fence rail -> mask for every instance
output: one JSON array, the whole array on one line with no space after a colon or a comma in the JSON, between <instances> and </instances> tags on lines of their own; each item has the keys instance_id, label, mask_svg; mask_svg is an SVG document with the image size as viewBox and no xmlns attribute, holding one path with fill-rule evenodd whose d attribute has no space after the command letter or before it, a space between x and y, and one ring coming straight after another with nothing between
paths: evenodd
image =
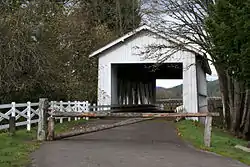
<instances>
[{"instance_id":1,"label":"fence rail","mask_svg":"<svg viewBox=\"0 0 250 167\"><path fill-rule=\"evenodd\" d=\"M10 117L15 117L15 127L24 126L26 126L27 131L31 131L31 126L32 124L36 124L38 123L39 115L38 111L39 103L33 103L29 102L25 103L17 103L13 102L9 104L4 104L0 105L0 130L9 129L9 125ZM60 101L53 101L49 102L49 109L59 109L59 111L64 111L71 112L69 111L78 112L89 112L91 109L91 105L88 101L70 101L66 102ZM56 119L60 119L60 123L63 123L64 120L67 119L67 121L71 121L71 118L65 117L61 117ZM81 119L79 117L75 117L75 120ZM93 108L93 106L97 106L93 103L92 107ZM92 111L94 110L95 112L95 109L92 109ZM83 119L88 119L87 117Z\"/></svg>"},{"instance_id":2,"label":"fence rail","mask_svg":"<svg viewBox=\"0 0 250 167\"><path fill-rule=\"evenodd\" d=\"M29 132L31 129L31 125L33 124L37 124L39 116L38 115L38 108L39 104L38 102L32 103L33 102L21 103L17 103L13 102L9 104L4 104L0 105L0 130L8 129L9 125L10 117L15 117L15 126L17 127L22 126L26 126L26 128ZM94 104L91 104L87 101L66 101L68 102L60 101L50 101L49 104L49 109L53 110L54 109L61 111L72 112L81 112L88 113L86 112L104 111L108 111L112 108L122 107L119 105L100 105L98 106ZM182 99L161 99L157 101L157 105L161 106L163 103L170 110L175 110L176 107L182 105ZM71 122L72 118L70 117L57 117L56 119L61 123L66 120ZM219 100L221 99L217 97L212 97L214 98L208 98L208 101ZM80 117L75 117L74 120L76 120L80 119ZM126 107L134 107L134 105L130 106L123 106ZM88 117L83 118L88 120Z\"/></svg>"},{"instance_id":3,"label":"fence rail","mask_svg":"<svg viewBox=\"0 0 250 167\"><path fill-rule=\"evenodd\" d=\"M139 113L135 112L117 113L112 112L112 110L109 112L90 112L86 113L72 112L62 112L57 110L56 112L56 110L52 112L47 111L50 115L51 117L49 118L48 125L48 131L47 136L45 135L41 136L41 140L48 140L61 139L66 137L70 137L87 133L89 133L90 131L81 130L77 130L70 132L64 133L63 135L55 136L54 123L54 118L63 116L70 117L100 117L121 118L147 118L145 119L154 118L158 118L163 117L167 118L174 117L205 117L206 122L205 120L204 139L204 143L206 147L210 147L211 145L211 141L212 121L212 117L220 116L219 115L219 113L212 113L208 112L200 113ZM91 131L91 132L94 132L107 129L106 127L102 128L96 128ZM44 129L40 129L41 132ZM128 110L129 108L125 109ZM114 127L116 126L111 126Z\"/></svg>"}]
</instances>

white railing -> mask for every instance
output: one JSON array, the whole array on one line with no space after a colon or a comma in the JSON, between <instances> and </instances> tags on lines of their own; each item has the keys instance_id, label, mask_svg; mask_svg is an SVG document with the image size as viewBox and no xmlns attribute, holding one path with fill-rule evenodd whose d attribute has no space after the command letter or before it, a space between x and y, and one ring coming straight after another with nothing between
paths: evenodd
<instances>
[{"instance_id":1,"label":"white railing","mask_svg":"<svg viewBox=\"0 0 250 167\"><path fill-rule=\"evenodd\" d=\"M0 105L0 130L7 129L9 128L9 120L10 116L15 117L16 122L16 126L22 126L26 125L27 126L27 130L30 131L31 127L31 124L37 123L38 121L38 107L39 103L33 103L29 102L25 103L17 103L13 102L10 104L4 104Z\"/></svg>"},{"instance_id":2,"label":"white railing","mask_svg":"<svg viewBox=\"0 0 250 167\"><path fill-rule=\"evenodd\" d=\"M10 104L4 104L0 105L0 130L7 129L9 128L9 120L10 116L15 117L16 124L15 125L16 127L21 126L26 126L27 130L29 131L31 130L31 126L32 124L36 124L38 121L38 109L39 103L33 103L29 102L25 103L17 103L13 102ZM61 111L72 112L70 111L79 112L89 112L89 108L90 104L88 101L76 101L72 102L70 101L66 102L60 101L59 102L55 101L52 101L48 104L50 105L49 109L57 109ZM61 124L66 119L62 117L63 118L56 118L59 119ZM71 121L71 118L67 118L67 121ZM79 118L75 118L75 120L81 119ZM88 118L84 118L87 119L88 121Z\"/></svg>"},{"instance_id":3,"label":"white railing","mask_svg":"<svg viewBox=\"0 0 250 167\"><path fill-rule=\"evenodd\" d=\"M88 112L90 111L89 107L92 105L87 101L79 101L69 102L71 101L65 102L61 101L59 102L55 101L51 101L50 103L50 107L49 108L53 110L54 109L56 109L60 111L67 112L72 112L70 111L77 112ZM60 119L60 123L63 123L63 119L64 121L65 117L60 117L62 118L57 118L55 119ZM68 119L67 117L68 121L72 121L71 120L70 116ZM81 118L75 118L75 120L79 120ZM83 118L87 120L89 119L87 118Z\"/></svg>"}]
</instances>

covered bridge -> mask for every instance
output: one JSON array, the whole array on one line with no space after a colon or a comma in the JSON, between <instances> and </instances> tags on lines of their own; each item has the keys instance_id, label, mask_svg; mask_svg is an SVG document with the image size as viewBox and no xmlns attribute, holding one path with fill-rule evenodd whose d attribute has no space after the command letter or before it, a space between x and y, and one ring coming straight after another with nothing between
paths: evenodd
<instances>
[{"instance_id":1,"label":"covered bridge","mask_svg":"<svg viewBox=\"0 0 250 167\"><path fill-rule=\"evenodd\" d=\"M139 54L151 45L168 45L172 42L176 42L176 40L167 38L148 26L144 25L121 37L92 53L89 57L98 56L98 105L125 104L154 104L156 99L155 95L156 93L156 79L183 79L183 104L185 111L194 113L198 112L207 111L207 91L206 74L211 74L211 71L207 61L202 56L195 54L198 51L194 52L195 48L191 48L181 50L175 53L163 62L157 70L153 72L147 67L149 67L158 62L158 57L145 59L145 55Z\"/></svg>"}]
</instances>

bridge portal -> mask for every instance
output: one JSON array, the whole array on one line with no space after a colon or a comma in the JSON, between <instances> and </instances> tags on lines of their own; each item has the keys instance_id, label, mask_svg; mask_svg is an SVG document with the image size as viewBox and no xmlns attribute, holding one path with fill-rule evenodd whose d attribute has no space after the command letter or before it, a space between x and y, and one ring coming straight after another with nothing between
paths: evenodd
<instances>
[{"instance_id":1,"label":"bridge portal","mask_svg":"<svg viewBox=\"0 0 250 167\"><path fill-rule=\"evenodd\" d=\"M159 62L159 57L166 57L170 50L171 49L160 49L154 52L152 57L146 57L145 52L152 45L170 46L172 42L177 42L172 39L167 38L149 27L144 25L112 42L92 53L89 57L98 56L98 105L125 104L155 104L155 89L156 79L183 79L183 103L185 111L188 112L194 113L207 111L207 91L206 74L212 74L207 61L207 60L196 52L189 48L181 50L170 55L160 64L159 68L152 72L152 65Z\"/></svg>"},{"instance_id":2,"label":"bridge portal","mask_svg":"<svg viewBox=\"0 0 250 167\"><path fill-rule=\"evenodd\" d=\"M133 63L129 64L111 64L111 88L112 86L111 93L111 104L119 104L123 105L130 104L155 104L156 96L156 79L182 79L183 75L182 74L182 63L163 63L158 67L152 68L154 64L152 63Z\"/></svg>"}]
</instances>

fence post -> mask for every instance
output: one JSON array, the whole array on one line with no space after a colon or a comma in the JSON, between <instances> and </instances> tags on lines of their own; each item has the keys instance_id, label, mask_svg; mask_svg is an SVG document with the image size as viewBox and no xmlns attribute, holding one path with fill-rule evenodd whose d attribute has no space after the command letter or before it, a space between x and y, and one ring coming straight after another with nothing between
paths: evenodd
<instances>
[{"instance_id":1,"label":"fence post","mask_svg":"<svg viewBox=\"0 0 250 167\"><path fill-rule=\"evenodd\" d=\"M51 109L54 113L55 111L56 107L55 104L56 106L56 101L51 101ZM57 120L56 118L55 122Z\"/></svg>"},{"instance_id":2,"label":"fence post","mask_svg":"<svg viewBox=\"0 0 250 167\"><path fill-rule=\"evenodd\" d=\"M9 135L13 136L14 134L15 136L15 102L12 102L11 105L12 105L11 112L11 116L9 118Z\"/></svg>"},{"instance_id":3,"label":"fence post","mask_svg":"<svg viewBox=\"0 0 250 167\"><path fill-rule=\"evenodd\" d=\"M85 109L84 107L85 112L89 112L89 108L90 104L87 100L86 103ZM89 120L89 117L84 118L87 120Z\"/></svg>"},{"instance_id":4,"label":"fence post","mask_svg":"<svg viewBox=\"0 0 250 167\"><path fill-rule=\"evenodd\" d=\"M69 113L71 110L71 104L69 100L68 102L68 106L66 107L69 109ZM68 122L72 121L71 120L71 117L68 117Z\"/></svg>"},{"instance_id":5,"label":"fence post","mask_svg":"<svg viewBox=\"0 0 250 167\"><path fill-rule=\"evenodd\" d=\"M77 101L77 112L82 112L81 109L80 101ZM83 102L83 106L85 106L85 102ZM78 117L78 120L82 119L80 118L82 117ZM83 118L84 120L84 117Z\"/></svg>"},{"instance_id":6,"label":"fence post","mask_svg":"<svg viewBox=\"0 0 250 167\"><path fill-rule=\"evenodd\" d=\"M206 116L205 123L204 138L204 144L206 147L210 147L211 145L211 138L212 124L212 116Z\"/></svg>"},{"instance_id":7,"label":"fence post","mask_svg":"<svg viewBox=\"0 0 250 167\"><path fill-rule=\"evenodd\" d=\"M52 141L54 138L55 131L54 133L55 121L54 119L51 115L48 120L48 132L47 139L48 141Z\"/></svg>"},{"instance_id":8,"label":"fence post","mask_svg":"<svg viewBox=\"0 0 250 167\"><path fill-rule=\"evenodd\" d=\"M30 131L31 129L31 102L27 102L27 118L28 116L27 121L27 131Z\"/></svg>"},{"instance_id":9,"label":"fence post","mask_svg":"<svg viewBox=\"0 0 250 167\"><path fill-rule=\"evenodd\" d=\"M74 111L77 112L77 101L74 101ZM75 121L78 120L77 116L76 118L75 116Z\"/></svg>"},{"instance_id":10,"label":"fence post","mask_svg":"<svg viewBox=\"0 0 250 167\"><path fill-rule=\"evenodd\" d=\"M46 98L40 98L39 101L39 110L38 108L39 114L38 128L37 135L37 140L42 141L46 140L47 128L47 116L49 105L48 99Z\"/></svg>"},{"instance_id":11,"label":"fence post","mask_svg":"<svg viewBox=\"0 0 250 167\"><path fill-rule=\"evenodd\" d=\"M64 102L60 101L60 111L63 112L63 103ZM60 123L63 123L63 117L60 117Z\"/></svg>"},{"instance_id":12,"label":"fence post","mask_svg":"<svg viewBox=\"0 0 250 167\"><path fill-rule=\"evenodd\" d=\"M97 111L96 108L96 104L94 102L93 106L93 110L94 112Z\"/></svg>"}]
</instances>

